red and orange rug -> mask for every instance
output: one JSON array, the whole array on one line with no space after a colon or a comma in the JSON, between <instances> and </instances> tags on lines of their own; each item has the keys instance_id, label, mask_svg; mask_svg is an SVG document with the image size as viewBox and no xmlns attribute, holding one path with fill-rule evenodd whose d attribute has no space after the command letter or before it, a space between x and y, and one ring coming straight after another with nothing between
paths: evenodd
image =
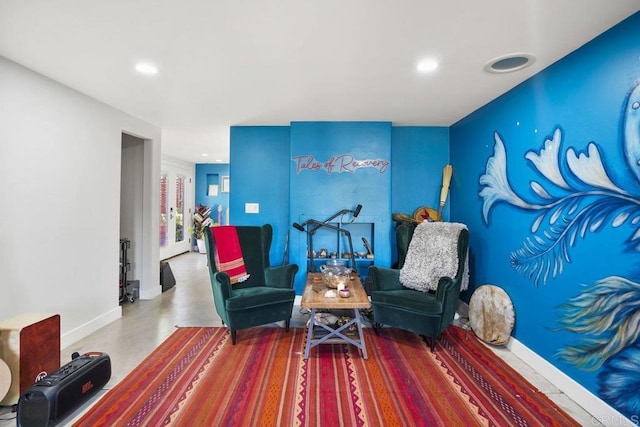
<instances>
[{"instance_id":1,"label":"red and orange rug","mask_svg":"<svg viewBox=\"0 0 640 427\"><path fill-rule=\"evenodd\" d=\"M434 354L418 335L393 328L383 328L379 337L370 329L365 330L369 360L364 360L357 348L344 344L326 344L313 349L308 360L303 359L306 331L302 329L256 328L242 331L234 347L225 328L180 327L131 373L97 402L75 425L79 426L164 425L197 426L437 426L468 425L523 426L527 425L570 426L578 424L540 392L489 350L469 331L451 326L439 340Z\"/></svg>"}]
</instances>

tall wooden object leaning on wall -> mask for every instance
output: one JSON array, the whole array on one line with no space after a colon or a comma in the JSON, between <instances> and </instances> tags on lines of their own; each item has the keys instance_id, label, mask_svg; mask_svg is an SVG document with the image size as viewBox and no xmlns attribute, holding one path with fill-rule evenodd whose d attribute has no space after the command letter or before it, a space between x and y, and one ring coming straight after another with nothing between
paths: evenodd
<instances>
[{"instance_id":1,"label":"tall wooden object leaning on wall","mask_svg":"<svg viewBox=\"0 0 640 427\"><path fill-rule=\"evenodd\" d=\"M438 210L436 210L430 207L420 207L413 213L413 219L417 222L423 222L424 220L433 221L441 221L443 220L442 216L448 195L453 170L452 165L448 164L443 169L443 176L440 197L440 202Z\"/></svg>"}]
</instances>

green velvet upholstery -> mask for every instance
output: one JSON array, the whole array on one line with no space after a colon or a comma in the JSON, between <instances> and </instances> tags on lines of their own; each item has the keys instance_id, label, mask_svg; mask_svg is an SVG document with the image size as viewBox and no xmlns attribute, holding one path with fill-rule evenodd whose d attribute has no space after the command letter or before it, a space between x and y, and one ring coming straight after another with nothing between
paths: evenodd
<instances>
[{"instance_id":1,"label":"green velvet upholstery","mask_svg":"<svg viewBox=\"0 0 640 427\"><path fill-rule=\"evenodd\" d=\"M269 253L273 232L271 225L267 224L262 226L236 226L246 268L250 276L246 281L232 285L228 273L217 271L214 258L215 241L211 229L206 226L205 235L209 270L215 308L222 321L230 330L233 344L235 344L238 330L280 321L284 321L288 332L296 292L293 290L294 278L299 266L293 264L270 267Z\"/></svg>"},{"instance_id":2,"label":"green velvet upholstery","mask_svg":"<svg viewBox=\"0 0 640 427\"><path fill-rule=\"evenodd\" d=\"M412 223L402 222L397 225L396 230L396 240L398 255L398 264L397 268L400 269L403 267L406 257L408 250L409 244L411 240L416 227L418 223Z\"/></svg>"},{"instance_id":3,"label":"green velvet upholstery","mask_svg":"<svg viewBox=\"0 0 640 427\"><path fill-rule=\"evenodd\" d=\"M466 229L461 231L457 242L458 266L456 278L444 277L440 278L436 292L422 292L404 287L400 282L400 270L373 266L369 266L369 276L372 282L372 293L371 297L375 330L378 331L383 324L414 332L430 338L430 347L433 352L436 338L452 323L457 309L469 238L469 233ZM403 265L411 238L415 227L402 225L397 226L396 232L399 242L406 246L399 250L399 266Z\"/></svg>"}]
</instances>

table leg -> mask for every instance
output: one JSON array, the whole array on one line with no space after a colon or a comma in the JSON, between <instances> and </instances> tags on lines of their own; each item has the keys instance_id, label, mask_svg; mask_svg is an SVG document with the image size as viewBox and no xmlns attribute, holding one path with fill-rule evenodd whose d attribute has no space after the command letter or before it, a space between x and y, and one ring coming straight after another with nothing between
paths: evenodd
<instances>
[{"instance_id":1,"label":"table leg","mask_svg":"<svg viewBox=\"0 0 640 427\"><path fill-rule=\"evenodd\" d=\"M314 331L316 310L313 307L311 310L304 355L304 360L309 358L310 349L319 345L333 337L339 338L345 342L353 345L362 350L363 357L366 361L368 358L360 313L358 309L354 309L354 319L335 330L320 323L317 325L327 330L327 334L321 338L317 339L314 339ZM359 341L357 341L342 333L342 331L346 331L348 327L354 323L357 325Z\"/></svg>"},{"instance_id":2,"label":"table leg","mask_svg":"<svg viewBox=\"0 0 640 427\"><path fill-rule=\"evenodd\" d=\"M309 324L308 329L308 333L305 348L304 359L308 359L312 341L313 339L313 329L315 321L315 308L311 308Z\"/></svg>"},{"instance_id":3,"label":"table leg","mask_svg":"<svg viewBox=\"0 0 640 427\"><path fill-rule=\"evenodd\" d=\"M360 339L360 347L363 353L363 357L366 361L368 358L365 341L359 309L355 308L357 309L354 309L356 322L358 330L359 337Z\"/></svg>"}]
</instances>

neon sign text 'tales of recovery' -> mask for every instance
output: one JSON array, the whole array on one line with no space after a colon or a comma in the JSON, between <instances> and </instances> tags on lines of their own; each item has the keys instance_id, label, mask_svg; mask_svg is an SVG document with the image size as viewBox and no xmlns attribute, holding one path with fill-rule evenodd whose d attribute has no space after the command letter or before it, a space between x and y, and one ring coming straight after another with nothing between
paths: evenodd
<instances>
[{"instance_id":1,"label":"neon sign text 'tales of recovery'","mask_svg":"<svg viewBox=\"0 0 640 427\"><path fill-rule=\"evenodd\" d=\"M300 174L303 171L324 171L328 174L348 172L346 173L353 173L359 169L368 167L377 169L379 173L384 173L388 168L390 161L383 159L370 159L358 160L351 153L341 154L342 155L333 156L325 162L320 161L311 155L301 155L292 157L292 161L296 164L296 174Z\"/></svg>"}]
</instances>

